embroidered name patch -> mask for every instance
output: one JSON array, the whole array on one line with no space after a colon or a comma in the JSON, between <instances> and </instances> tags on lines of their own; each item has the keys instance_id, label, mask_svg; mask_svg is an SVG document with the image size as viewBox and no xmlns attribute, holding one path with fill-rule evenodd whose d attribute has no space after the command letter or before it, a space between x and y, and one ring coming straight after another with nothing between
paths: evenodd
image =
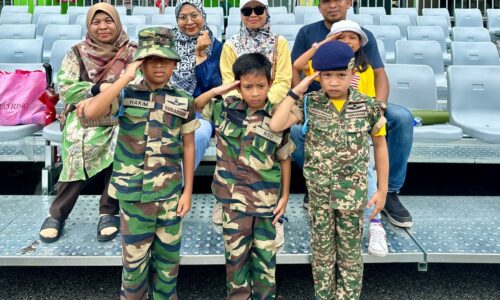
<instances>
[{"instance_id":1,"label":"embroidered name patch","mask_svg":"<svg viewBox=\"0 0 500 300\"><path fill-rule=\"evenodd\" d=\"M332 120L333 118L331 114L327 112L323 111L319 109L313 108L312 107L308 109L310 113L318 118L328 120Z\"/></svg>"},{"instance_id":2,"label":"embroidered name patch","mask_svg":"<svg viewBox=\"0 0 500 300\"><path fill-rule=\"evenodd\" d=\"M177 109L186 110L188 109L188 98L182 97L174 97L176 96L165 95L165 104L169 104L169 106Z\"/></svg>"},{"instance_id":3,"label":"embroidered name patch","mask_svg":"<svg viewBox=\"0 0 500 300\"><path fill-rule=\"evenodd\" d=\"M137 107L151 109L155 107L155 102L144 100L132 98L125 98L123 101L123 105L126 106L133 107Z\"/></svg>"},{"instance_id":4,"label":"embroidered name patch","mask_svg":"<svg viewBox=\"0 0 500 300\"><path fill-rule=\"evenodd\" d=\"M358 118L363 118L368 116L367 108L366 107L366 103L350 103L346 108L345 112L345 116L347 119Z\"/></svg>"},{"instance_id":5,"label":"embroidered name patch","mask_svg":"<svg viewBox=\"0 0 500 300\"><path fill-rule=\"evenodd\" d=\"M180 117L184 119L187 119L189 115L189 111L177 108L178 107L173 107L169 104L167 103L163 105L163 110L173 115L179 116Z\"/></svg>"},{"instance_id":6,"label":"embroidered name patch","mask_svg":"<svg viewBox=\"0 0 500 300\"><path fill-rule=\"evenodd\" d=\"M255 132L256 134L265 138L272 141L277 144L281 144L283 137L282 138L283 133L276 133L270 130L269 126L270 118L266 117L265 117L261 125L255 128Z\"/></svg>"}]
</instances>

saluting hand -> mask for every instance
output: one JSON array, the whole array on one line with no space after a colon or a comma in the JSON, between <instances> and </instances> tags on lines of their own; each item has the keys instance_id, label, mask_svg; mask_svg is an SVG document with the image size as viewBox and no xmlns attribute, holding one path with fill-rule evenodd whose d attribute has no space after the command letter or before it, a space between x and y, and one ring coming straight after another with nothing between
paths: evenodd
<instances>
[{"instance_id":1,"label":"saluting hand","mask_svg":"<svg viewBox=\"0 0 500 300\"><path fill-rule=\"evenodd\" d=\"M123 75L121 76L127 76L128 80L131 81L135 79L137 70L143 62L142 58L141 60L138 60L127 65L127 66Z\"/></svg>"},{"instance_id":2,"label":"saluting hand","mask_svg":"<svg viewBox=\"0 0 500 300\"><path fill-rule=\"evenodd\" d=\"M211 43L211 40L208 31L204 30L206 31L202 31L201 34L197 39L197 43L194 50L200 52L203 51L209 47Z\"/></svg>"},{"instance_id":3,"label":"saluting hand","mask_svg":"<svg viewBox=\"0 0 500 300\"><path fill-rule=\"evenodd\" d=\"M324 44L338 39L338 38L341 34L341 32L338 32L338 33L331 35L327 36L324 40L319 43L319 47L320 46Z\"/></svg>"},{"instance_id":4,"label":"saluting hand","mask_svg":"<svg viewBox=\"0 0 500 300\"><path fill-rule=\"evenodd\" d=\"M302 97L314 80L319 76L319 72L317 71L311 75L306 77L297 85L292 89L293 92L299 96Z\"/></svg>"},{"instance_id":5,"label":"saluting hand","mask_svg":"<svg viewBox=\"0 0 500 300\"><path fill-rule=\"evenodd\" d=\"M214 96L220 96L224 95L229 92L236 89L239 86L240 82L241 81L237 80L232 83L220 85L220 86L211 89L214 94Z\"/></svg>"}]
</instances>

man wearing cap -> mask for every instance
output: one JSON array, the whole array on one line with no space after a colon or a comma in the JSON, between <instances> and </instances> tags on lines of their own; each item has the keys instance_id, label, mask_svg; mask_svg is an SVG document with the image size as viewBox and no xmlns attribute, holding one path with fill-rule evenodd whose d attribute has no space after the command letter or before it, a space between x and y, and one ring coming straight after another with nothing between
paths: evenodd
<instances>
[{"instance_id":1,"label":"man wearing cap","mask_svg":"<svg viewBox=\"0 0 500 300\"><path fill-rule=\"evenodd\" d=\"M288 95L278 107L269 125L272 131L283 130L302 119L298 110L304 115L304 122L299 126L306 136L304 174L310 197L308 212L310 221L312 256L311 262L315 288L315 299L321 300L340 299L359 299L361 290L363 274L363 263L361 255L361 245L365 204L367 197L367 177L370 145L368 141L371 135L373 142L375 163L377 168L378 188L367 206L375 206L370 218L375 217L384 207L387 190L388 167L387 147L384 135L386 121L374 99L359 92L350 86L354 73L354 53L348 45L339 41L330 41L320 47L312 59L312 67L319 72L307 77L289 91ZM303 94L318 75L321 90Z\"/></svg>"},{"instance_id":2,"label":"man wearing cap","mask_svg":"<svg viewBox=\"0 0 500 300\"><path fill-rule=\"evenodd\" d=\"M121 95L118 115L119 123L119 131L109 191L110 195L119 200L122 238L122 253L123 267L121 299L147 299L150 258L154 261L155 274L153 284L153 295L155 299L177 299L176 290L176 282L180 257L181 233L181 218L190 210L194 171L194 131L200 125L195 116L192 97L181 89L168 84L176 64L180 59L175 47L172 32L168 28L157 27L145 29L139 32L139 48L122 76L106 90L78 106L78 114L93 119L108 113L110 105ZM140 65L144 77L132 82ZM184 189L182 188L181 169L181 159L184 172Z\"/></svg>"},{"instance_id":3,"label":"man wearing cap","mask_svg":"<svg viewBox=\"0 0 500 300\"><path fill-rule=\"evenodd\" d=\"M390 161L389 190L384 211L392 224L402 227L411 227L413 223L411 215L405 208L400 201L397 194L402 186L406 175L407 163L411 150L413 138L413 118L410 112L402 106L387 103L389 88L389 83L380 57L375 39L371 32L362 28L368 38L368 43L362 48L369 63L373 68L376 94L375 98L384 112L387 122L387 139ZM307 25L301 28L297 35L292 52L292 61L294 61L315 44L323 41L330 32L330 29L335 22L346 19L347 11L352 6L352 0L320 0L318 7L324 19L318 22ZM303 151L304 137L298 127L292 127L291 132L292 138L297 147L293 155L295 161L303 161ZM294 70L292 85L297 84L300 80L301 75ZM316 91L321 88L317 82L313 82L307 91Z\"/></svg>"}]
</instances>

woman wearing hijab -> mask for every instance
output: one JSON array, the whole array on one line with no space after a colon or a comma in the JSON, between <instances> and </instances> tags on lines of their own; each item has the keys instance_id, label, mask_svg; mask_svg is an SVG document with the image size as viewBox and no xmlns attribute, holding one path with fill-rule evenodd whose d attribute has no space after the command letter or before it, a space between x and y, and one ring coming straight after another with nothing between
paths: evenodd
<instances>
[{"instance_id":1,"label":"woman wearing hijab","mask_svg":"<svg viewBox=\"0 0 500 300\"><path fill-rule=\"evenodd\" d=\"M171 82L192 94L194 98L211 89L220 85L222 81L219 66L220 59L222 48L221 42L216 39L211 31L206 24L206 14L203 8L203 3L199 0L182 0L177 2L175 10L175 14L177 21L177 26L173 29L176 42L177 52L181 55L181 60L178 64L171 78ZM197 118L200 119L200 126L195 132L195 170L201 161L209 144L210 138L212 134L212 127L209 121L201 119L201 115L197 112Z\"/></svg>"},{"instance_id":2,"label":"woman wearing hijab","mask_svg":"<svg viewBox=\"0 0 500 300\"><path fill-rule=\"evenodd\" d=\"M63 61L57 77L59 92L66 105L66 119L63 131L62 152L63 167L59 179L59 186L57 195L50 208L48 216L41 227L39 236L43 242L49 243L57 241L61 234L65 221L75 205L81 191L95 175L102 174L105 181L105 188L101 195L99 211L100 217L97 229L97 241L109 241L117 235L119 230L118 203L115 199L109 197L107 192L116 139L117 129L111 117L106 117L93 124L89 124L84 120L80 120L76 115L74 105L85 99L96 95L108 85L118 79L127 64L132 60L132 56L138 46L129 40L127 34L123 31L118 12L112 5L105 3L99 3L92 6L87 13L86 24L88 32L85 40L77 44L68 52Z\"/></svg>"}]
</instances>

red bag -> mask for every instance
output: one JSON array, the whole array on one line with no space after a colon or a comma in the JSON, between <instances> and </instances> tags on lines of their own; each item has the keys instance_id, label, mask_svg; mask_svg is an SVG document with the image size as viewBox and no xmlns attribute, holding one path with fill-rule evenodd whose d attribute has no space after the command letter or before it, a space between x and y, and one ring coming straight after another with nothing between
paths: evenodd
<instances>
[{"instance_id":1,"label":"red bag","mask_svg":"<svg viewBox=\"0 0 500 300\"><path fill-rule=\"evenodd\" d=\"M39 100L41 96L45 93L46 85L45 73L41 71L31 71L17 70L14 72L8 72L0 71L0 125L36 124L45 125L46 123L45 117L46 105Z\"/></svg>"}]
</instances>

